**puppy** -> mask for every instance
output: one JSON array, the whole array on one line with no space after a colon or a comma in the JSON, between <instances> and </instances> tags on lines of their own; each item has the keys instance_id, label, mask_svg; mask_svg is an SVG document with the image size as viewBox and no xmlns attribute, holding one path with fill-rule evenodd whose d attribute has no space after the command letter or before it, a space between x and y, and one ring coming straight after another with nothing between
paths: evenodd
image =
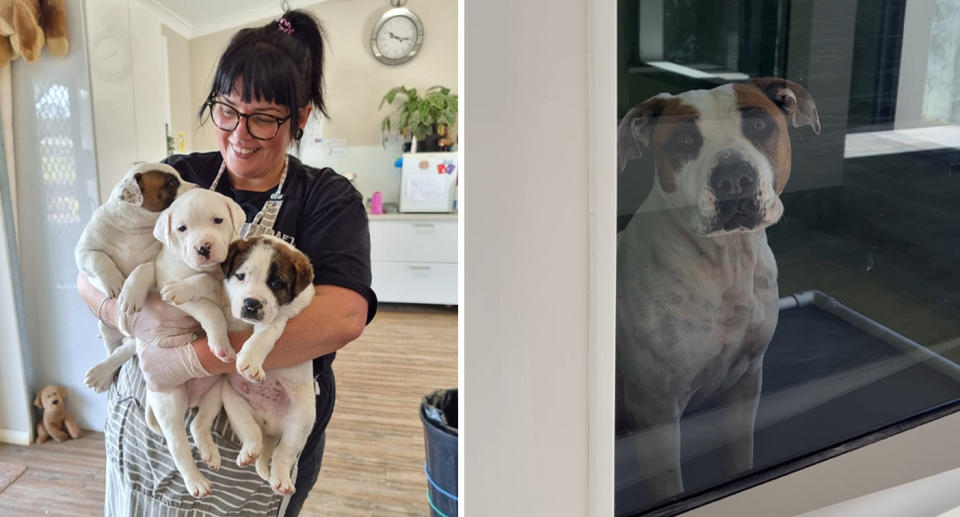
<instances>
[{"instance_id":1,"label":"puppy","mask_svg":"<svg viewBox=\"0 0 960 517\"><path fill-rule=\"evenodd\" d=\"M659 500L683 491L680 461L680 419L684 412L708 397L719 402L715 425L725 457L724 474L729 476L752 468L754 425L760 391L763 356L775 330L778 316L777 267L764 230L779 220L784 210L779 197L791 173L791 150L787 126L811 126L817 134L821 126L813 99L800 85L781 79L766 78L675 95L658 95L631 109L618 126L619 162L621 173L629 160L649 151L654 154L655 178L651 194L618 237L617 308L617 365L623 388L623 408L634 427L642 432L637 442L639 468L649 497Z\"/></svg>"},{"instance_id":2,"label":"puppy","mask_svg":"<svg viewBox=\"0 0 960 517\"><path fill-rule=\"evenodd\" d=\"M144 299L151 288L184 281L195 289L203 289L205 285L219 286L222 276L220 263L226 260L229 244L238 238L237 232L245 220L245 214L238 204L225 196L210 190L194 189L177 198L157 220L152 234L163 245L154 263L138 266L128 278L131 298L137 301ZM165 437L171 455L190 493L197 498L210 494L211 484L200 472L194 463L184 428L185 414L189 407L199 406L200 410L191 427L191 432L203 459L215 470L219 468L220 456L210 434L210 425L221 407L220 390L211 388L217 384L216 376L193 381L167 392L146 391L146 421L151 428ZM221 304L214 301L219 299L219 289L214 292L198 292L195 299L178 303L178 307L196 319L205 330L212 352L226 362L235 355L227 337L227 324ZM208 281L203 280L208 274L212 279Z\"/></svg>"},{"instance_id":3,"label":"puppy","mask_svg":"<svg viewBox=\"0 0 960 517\"><path fill-rule=\"evenodd\" d=\"M295 489L290 477L291 470L311 431L315 418L315 396L312 387L312 362L308 361L292 367L268 371L263 371L263 362L282 333L288 321L311 303L315 290L312 285L313 271L308 258L290 244L273 236L256 236L232 242L225 261L221 263L230 330L248 329L252 325L254 330L237 355L237 372L220 380L222 403L234 431L243 444L236 463L243 468L256 460L257 473L279 494L292 494ZM214 293L212 286L199 287L209 279L192 278L167 286L166 296L178 303L194 302L201 293ZM212 422L219 405L202 406L193 422Z\"/></svg>"},{"instance_id":4,"label":"puppy","mask_svg":"<svg viewBox=\"0 0 960 517\"><path fill-rule=\"evenodd\" d=\"M292 494L295 490L289 474L308 437L315 421L315 398L312 379L312 362L308 361L292 367L263 372L262 366L264 360L284 330L287 321L309 305L314 295L312 267L306 255L284 241L273 236L257 236L233 243L222 268L232 316L254 326L254 333L244 344L237 356L237 372L221 381L223 404L233 428L243 445L237 463L243 467L255 458L257 472L279 494Z\"/></svg>"},{"instance_id":5,"label":"puppy","mask_svg":"<svg viewBox=\"0 0 960 517\"><path fill-rule=\"evenodd\" d=\"M125 280L135 267L154 260L162 245L151 235L154 225L161 212L169 206L178 195L194 186L183 181L174 167L158 163L142 163L132 167L115 187L107 201L97 209L84 229L75 249L75 258L79 271L86 275L92 284L109 297L118 297L120 306L129 302L123 288ZM108 388L117 369L136 352L132 342L122 346L123 335L120 331L106 325L101 320L99 327L108 355L107 359L88 370L85 376L85 384L100 393Z\"/></svg>"}]
</instances>

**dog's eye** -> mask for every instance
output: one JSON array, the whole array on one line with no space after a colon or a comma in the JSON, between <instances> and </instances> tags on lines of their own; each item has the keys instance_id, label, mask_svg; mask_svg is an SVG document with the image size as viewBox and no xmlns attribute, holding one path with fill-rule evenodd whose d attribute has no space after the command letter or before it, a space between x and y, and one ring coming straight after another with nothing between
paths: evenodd
<instances>
[{"instance_id":1,"label":"dog's eye","mask_svg":"<svg viewBox=\"0 0 960 517\"><path fill-rule=\"evenodd\" d=\"M215 224L220 224L223 222L223 218L217 217L216 216L213 220Z\"/></svg>"},{"instance_id":2,"label":"dog's eye","mask_svg":"<svg viewBox=\"0 0 960 517\"><path fill-rule=\"evenodd\" d=\"M281 288L286 284L278 277L272 277L268 282L268 286L273 289L277 289Z\"/></svg>"},{"instance_id":3,"label":"dog's eye","mask_svg":"<svg viewBox=\"0 0 960 517\"><path fill-rule=\"evenodd\" d=\"M775 127L769 119L764 116L754 116L744 117L742 128L745 136L754 139L759 139L766 138L774 132Z\"/></svg>"},{"instance_id":4,"label":"dog's eye","mask_svg":"<svg viewBox=\"0 0 960 517\"><path fill-rule=\"evenodd\" d=\"M181 232L185 232L187 230L187 226L185 225L180 225L177 229L177 231Z\"/></svg>"},{"instance_id":5,"label":"dog's eye","mask_svg":"<svg viewBox=\"0 0 960 517\"><path fill-rule=\"evenodd\" d=\"M238 281L243 281L245 278L245 273L236 273L235 276L236 277Z\"/></svg>"}]
</instances>

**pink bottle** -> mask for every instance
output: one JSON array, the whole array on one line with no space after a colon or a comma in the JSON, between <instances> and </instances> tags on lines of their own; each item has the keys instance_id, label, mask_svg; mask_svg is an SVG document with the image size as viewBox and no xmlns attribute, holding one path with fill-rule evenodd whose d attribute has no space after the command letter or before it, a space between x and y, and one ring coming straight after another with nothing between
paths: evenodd
<instances>
[{"instance_id":1,"label":"pink bottle","mask_svg":"<svg viewBox=\"0 0 960 517\"><path fill-rule=\"evenodd\" d=\"M378 191L373 192L370 204L370 215L378 215L383 213L383 209L382 194Z\"/></svg>"}]
</instances>

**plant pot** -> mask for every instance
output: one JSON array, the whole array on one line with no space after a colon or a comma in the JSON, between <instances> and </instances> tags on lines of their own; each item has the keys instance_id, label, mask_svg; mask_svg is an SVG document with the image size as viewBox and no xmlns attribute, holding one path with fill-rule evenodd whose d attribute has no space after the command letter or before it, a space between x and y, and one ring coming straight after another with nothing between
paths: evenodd
<instances>
[{"instance_id":1,"label":"plant pot","mask_svg":"<svg viewBox=\"0 0 960 517\"><path fill-rule=\"evenodd\" d=\"M416 152L443 152L448 150L450 146L444 145L440 145L441 136L435 132L430 134L426 135L424 139L418 140ZM409 152L411 147L411 143L404 143L402 148L403 152Z\"/></svg>"}]
</instances>

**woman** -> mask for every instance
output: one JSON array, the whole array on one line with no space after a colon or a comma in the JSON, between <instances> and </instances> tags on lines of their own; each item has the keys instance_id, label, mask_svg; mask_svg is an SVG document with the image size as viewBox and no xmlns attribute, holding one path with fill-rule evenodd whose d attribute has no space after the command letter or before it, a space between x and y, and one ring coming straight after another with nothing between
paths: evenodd
<instances>
[{"instance_id":1,"label":"woman","mask_svg":"<svg viewBox=\"0 0 960 517\"><path fill-rule=\"evenodd\" d=\"M334 405L334 381L331 365L337 350L357 337L376 312L376 298L370 287L369 238L362 196L343 178L330 169L314 169L285 153L291 143L299 143L308 116L315 109L324 115L323 82L324 36L319 22L302 11L286 11L281 18L262 27L238 31L221 57L209 95L199 114L202 122L208 117L216 127L219 151L171 157L166 162L178 169L184 179L234 198L245 210L248 224L242 234L272 233L286 240L308 255L314 268L316 296L308 307L290 322L265 363L265 368L281 368L313 360L317 394L317 421L297 464L296 492L287 500L275 494L251 467L240 469L234 462L239 446L222 412L212 427L224 462L217 473L200 466L214 487L211 496L195 500L186 491L160 437L145 428L141 403L145 385L160 391L180 385L190 378L232 372L236 366L222 362L209 351L205 339L196 339L197 323L152 294L144 310L126 322L140 340L150 345L190 344L171 348L146 346L136 360L125 364L110 391L106 431L107 453L106 515L185 514L196 511L217 515L279 515L296 516L318 476L324 443L324 432ZM107 324L115 324L115 304L82 278L77 282L87 303ZM233 347L238 350L251 332L230 334Z\"/></svg>"}]
</instances>

